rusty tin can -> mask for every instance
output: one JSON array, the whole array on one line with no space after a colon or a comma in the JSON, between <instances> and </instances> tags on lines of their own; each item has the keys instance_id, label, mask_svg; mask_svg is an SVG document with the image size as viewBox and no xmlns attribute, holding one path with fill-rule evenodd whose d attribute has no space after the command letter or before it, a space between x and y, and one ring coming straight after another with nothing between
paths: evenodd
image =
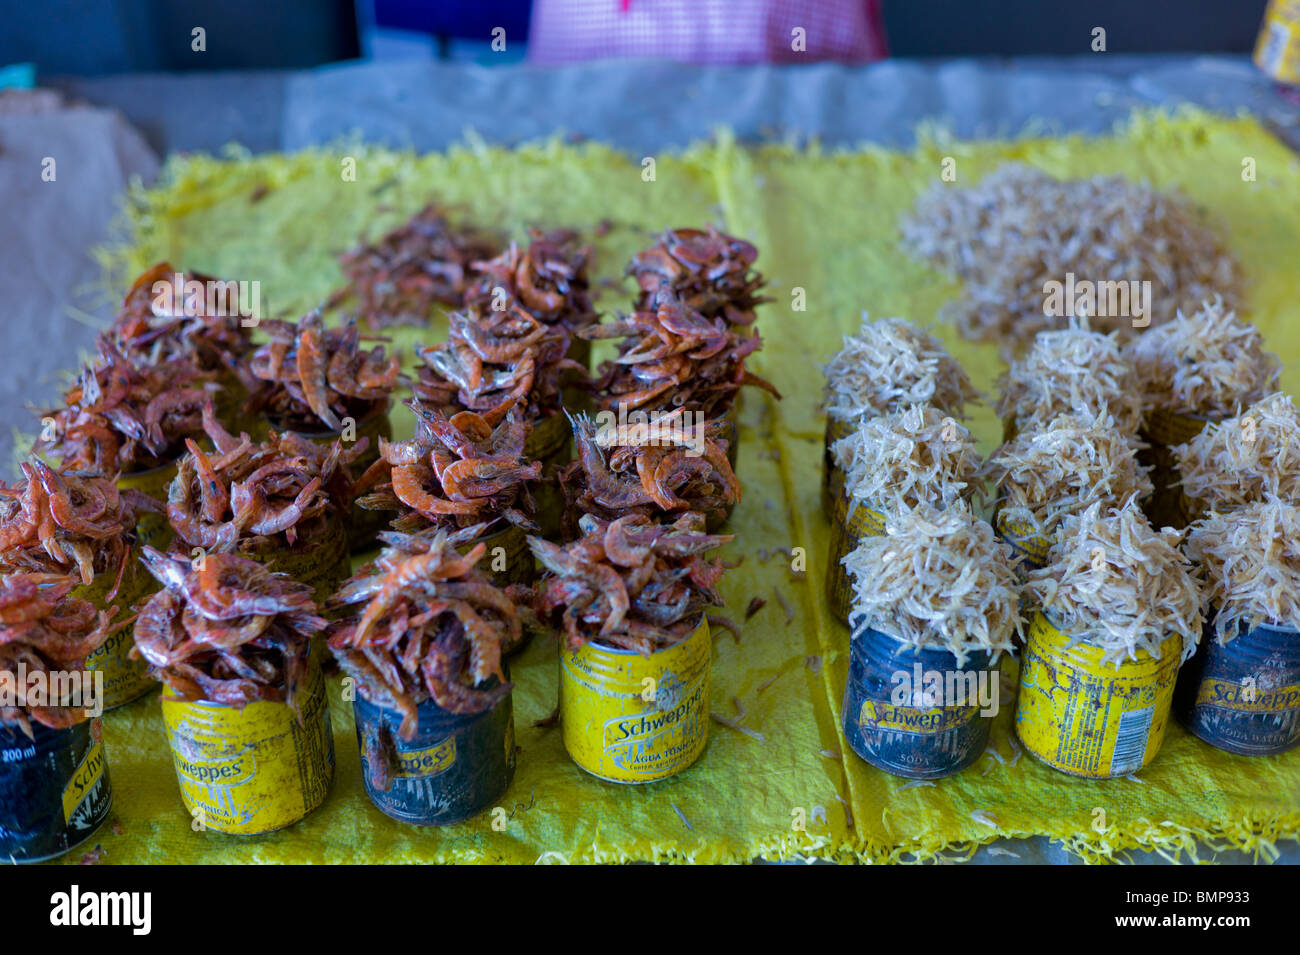
<instances>
[{"instance_id":1,"label":"rusty tin can","mask_svg":"<svg viewBox=\"0 0 1300 955\"><path fill-rule=\"evenodd\" d=\"M832 450L833 444L852 433L854 427L851 423L828 416L824 434L822 497L823 511L831 522L842 520L844 506L847 500L844 474L835 462Z\"/></svg>"},{"instance_id":2,"label":"rusty tin can","mask_svg":"<svg viewBox=\"0 0 1300 955\"><path fill-rule=\"evenodd\" d=\"M183 702L163 694L162 703L163 720L184 805L204 829L230 834L255 835L282 829L304 818L324 801L334 774L335 757L324 679L314 664L301 697L301 720L286 703L263 701L250 703L242 709L204 701Z\"/></svg>"},{"instance_id":3,"label":"rusty tin can","mask_svg":"<svg viewBox=\"0 0 1300 955\"><path fill-rule=\"evenodd\" d=\"M1148 467L1154 491L1142 507L1155 529L1168 526L1180 529L1186 526L1192 517L1193 507L1181 489L1181 475L1172 448L1187 442L1199 434L1211 420L1202 416L1178 414L1158 409L1147 413L1140 436L1148 446L1138 453L1139 463Z\"/></svg>"},{"instance_id":4,"label":"rusty tin can","mask_svg":"<svg viewBox=\"0 0 1300 955\"><path fill-rule=\"evenodd\" d=\"M863 538L871 536L883 536L885 532L885 518L884 514L857 500L848 500L845 509L847 515L831 522L826 573L826 593L831 612L840 622L848 623L853 602L853 587L842 561L844 557L856 548Z\"/></svg>"},{"instance_id":5,"label":"rusty tin can","mask_svg":"<svg viewBox=\"0 0 1300 955\"><path fill-rule=\"evenodd\" d=\"M533 423L525 443L524 458L529 461L539 461L543 464L542 477L532 490L537 507L535 518L542 536L551 540L560 534L564 516L565 500L558 479L558 472L572 459L572 439L567 419L562 411L558 411Z\"/></svg>"},{"instance_id":6,"label":"rusty tin can","mask_svg":"<svg viewBox=\"0 0 1300 955\"><path fill-rule=\"evenodd\" d=\"M431 699L418 706L416 735L409 742L398 735L402 717L397 711L373 703L358 694L353 704L365 789L372 803L386 815L401 822L429 826L449 825L471 818L494 806L507 790L514 777L516 759L512 695L508 695L489 711L468 715L449 713Z\"/></svg>"},{"instance_id":7,"label":"rusty tin can","mask_svg":"<svg viewBox=\"0 0 1300 955\"><path fill-rule=\"evenodd\" d=\"M134 642L133 629L122 629L113 634L85 659L85 668L89 671L103 671L103 703L106 711L133 701L160 685L148 675L148 663L141 658L131 658ZM105 571L98 574L90 584L77 586L69 595L87 600L99 609L117 608L116 620L128 618L159 586L140 560L140 547L138 543L132 546L119 590L112 601L106 600L115 580L115 574Z\"/></svg>"},{"instance_id":8,"label":"rusty tin can","mask_svg":"<svg viewBox=\"0 0 1300 955\"><path fill-rule=\"evenodd\" d=\"M265 565L268 569L285 574L313 588L315 602L321 605L338 590L342 582L347 579L351 571L346 520L344 515L331 507L310 535L301 535L292 547L278 533L263 547L239 553Z\"/></svg>"},{"instance_id":9,"label":"rusty tin can","mask_svg":"<svg viewBox=\"0 0 1300 955\"><path fill-rule=\"evenodd\" d=\"M17 725L0 725L0 859L21 863L32 863L54 858L77 847L91 837L108 816L113 801L99 719L93 718L63 729L52 729L33 722L31 739Z\"/></svg>"},{"instance_id":10,"label":"rusty tin can","mask_svg":"<svg viewBox=\"0 0 1300 955\"><path fill-rule=\"evenodd\" d=\"M850 643L850 661L841 715L846 740L855 753L869 763L891 774L913 779L936 779L956 774L976 762L985 751L998 704L999 666L987 651L973 653L960 665L952 652L929 648L908 648L897 638L868 626L857 615Z\"/></svg>"},{"instance_id":11,"label":"rusty tin can","mask_svg":"<svg viewBox=\"0 0 1300 955\"><path fill-rule=\"evenodd\" d=\"M1071 640L1039 609L1030 616L1028 640L1022 658L1015 724L1018 737L1030 753L1051 767L1069 775L1098 779L1129 775L1145 767L1158 754L1167 727L1183 642L1176 634L1164 641L1159 659L1141 650L1136 660L1124 660L1116 665L1104 661L1101 648Z\"/></svg>"},{"instance_id":12,"label":"rusty tin can","mask_svg":"<svg viewBox=\"0 0 1300 955\"><path fill-rule=\"evenodd\" d=\"M712 644L707 619L682 642L646 655L589 642L577 649L563 648L560 657L560 715L565 748L575 763L589 774L612 782L638 784L666 779L688 769L703 753L708 741Z\"/></svg>"},{"instance_id":13,"label":"rusty tin can","mask_svg":"<svg viewBox=\"0 0 1300 955\"><path fill-rule=\"evenodd\" d=\"M1300 745L1300 630L1263 625L1244 631L1224 645L1214 638L1212 626L1207 624L1200 647L1179 678L1175 696L1175 711L1190 732L1216 748L1241 755L1265 756L1283 753Z\"/></svg>"}]
</instances>

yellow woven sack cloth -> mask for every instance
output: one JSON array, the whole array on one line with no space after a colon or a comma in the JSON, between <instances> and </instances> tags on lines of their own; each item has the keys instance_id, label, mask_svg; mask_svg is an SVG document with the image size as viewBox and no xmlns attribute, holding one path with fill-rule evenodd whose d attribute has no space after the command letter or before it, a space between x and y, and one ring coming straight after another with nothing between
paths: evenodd
<instances>
[{"instance_id":1,"label":"yellow woven sack cloth","mask_svg":"<svg viewBox=\"0 0 1300 955\"><path fill-rule=\"evenodd\" d=\"M598 145L539 144L503 151L479 143L424 157L357 146L287 155L172 158L158 187L133 190L128 209L134 244L105 254L116 288L155 260L232 279L261 281L264 311L293 319L324 299L342 280L334 257L360 235L377 236L436 196L477 222L509 224L520 238L526 226L573 226L596 235L595 277L617 281L628 257L662 228L713 222L757 242L775 301L760 310L765 347L753 364L786 395L780 405L755 392L743 402L739 473L745 486L726 556L745 558L722 582L729 613L744 630L739 644L718 628L712 681L714 713L746 731L715 721L703 760L678 778L647 786L621 786L588 777L567 759L557 729L535 727L556 705L558 666L554 640L536 640L514 666L519 772L502 802L506 827L494 830L491 813L447 829L422 829L395 823L373 808L364 795L350 709L332 688L338 773L324 807L287 831L253 839L195 831L180 803L155 694L104 719L115 798L114 822L95 837L107 862L447 862L740 861L815 856L847 861L959 858L998 836L1050 835L1089 859L1121 858L1125 848L1153 848L1181 858L1207 858L1219 847L1239 847L1271 859L1276 841L1300 833L1300 751L1266 760L1237 757L1213 749L1172 725L1160 755L1138 778L1095 782L1065 777L1018 753L1011 730L1012 706L1004 704L985 757L958 777L918 786L879 772L849 753L837 723L847 664L847 629L829 618L822 595L828 528L819 500L822 428L819 367L867 311L926 323L959 288L906 256L897 246L897 220L938 176L942 157L955 157L960 182L973 182L1005 160L1023 160L1062 176L1117 173L1184 190L1217 218L1252 282L1252 316L1289 367L1283 385L1293 386L1299 340L1283 324L1295 315L1295 266L1300 260L1300 162L1251 118L1229 119L1189 112L1139 115L1112 137L960 143L929 135L914 152L739 147L726 136L678 155L658 155L654 179L647 182L640 162ZM1000 366L993 349L962 343L946 328L939 333L987 393ZM446 325L394 334L395 350L438 340ZM986 408L973 426L987 453L999 434ZM601 310L627 309L631 290L624 286L604 291ZM1257 182L1241 180L1246 156L1256 160ZM807 311L791 311L795 288L806 293ZM411 433L405 409L395 416L399 437ZM745 610L756 596L767 602L746 622ZM354 162L355 182L341 175Z\"/></svg>"}]
</instances>

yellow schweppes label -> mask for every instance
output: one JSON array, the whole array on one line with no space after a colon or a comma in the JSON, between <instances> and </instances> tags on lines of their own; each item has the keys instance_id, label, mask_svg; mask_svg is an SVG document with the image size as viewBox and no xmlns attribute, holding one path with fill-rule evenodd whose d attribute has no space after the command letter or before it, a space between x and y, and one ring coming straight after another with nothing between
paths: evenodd
<instances>
[{"instance_id":1,"label":"yellow schweppes label","mask_svg":"<svg viewBox=\"0 0 1300 955\"><path fill-rule=\"evenodd\" d=\"M565 748L578 766L598 777L617 782L638 783L667 778L691 766L706 747L709 722L709 680L712 644L706 621L692 635L680 643L646 656L589 643L576 650L565 650L561 657L561 720Z\"/></svg>"},{"instance_id":2,"label":"yellow schweppes label","mask_svg":"<svg viewBox=\"0 0 1300 955\"><path fill-rule=\"evenodd\" d=\"M871 700L864 700L859 715L859 725L865 730L887 730L920 734L939 733L962 725L975 718L979 711L977 707L941 707L922 709L895 705L891 703Z\"/></svg>"},{"instance_id":3,"label":"yellow schweppes label","mask_svg":"<svg viewBox=\"0 0 1300 955\"><path fill-rule=\"evenodd\" d=\"M233 758L218 760L201 760L189 759L176 752L173 753L175 768L182 777L204 786L217 784L228 786L238 785L252 778L256 771L256 759L251 751L245 750Z\"/></svg>"},{"instance_id":4,"label":"yellow schweppes label","mask_svg":"<svg viewBox=\"0 0 1300 955\"><path fill-rule=\"evenodd\" d=\"M400 778L426 778L439 775L449 770L456 763L457 753L455 737L450 737L432 747L416 751L396 751L393 756L396 766L394 775Z\"/></svg>"},{"instance_id":5,"label":"yellow schweppes label","mask_svg":"<svg viewBox=\"0 0 1300 955\"><path fill-rule=\"evenodd\" d=\"M105 757L102 743L95 742L77 768L62 795L62 803L65 823L70 823L77 809L94 790L96 785L103 777L105 766Z\"/></svg>"},{"instance_id":6,"label":"yellow schweppes label","mask_svg":"<svg viewBox=\"0 0 1300 955\"><path fill-rule=\"evenodd\" d=\"M1208 705L1241 712L1284 712L1300 707L1300 685L1266 689L1255 686L1248 686L1219 680L1203 679L1198 689L1196 705Z\"/></svg>"}]
</instances>

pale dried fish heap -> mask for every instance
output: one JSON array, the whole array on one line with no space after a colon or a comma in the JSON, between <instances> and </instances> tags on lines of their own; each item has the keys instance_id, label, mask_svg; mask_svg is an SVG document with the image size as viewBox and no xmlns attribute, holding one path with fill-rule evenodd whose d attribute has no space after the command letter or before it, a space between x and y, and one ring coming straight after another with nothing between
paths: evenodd
<instances>
[{"instance_id":1,"label":"pale dried fish heap","mask_svg":"<svg viewBox=\"0 0 1300 955\"><path fill-rule=\"evenodd\" d=\"M884 512L911 508L923 503L945 508L960 499L968 500L982 489L983 464L970 432L948 414L928 405L917 405L865 421L858 430L839 440L831 447L835 462L844 471L847 496Z\"/></svg>"},{"instance_id":2,"label":"pale dried fish heap","mask_svg":"<svg viewBox=\"0 0 1300 955\"><path fill-rule=\"evenodd\" d=\"M887 520L885 536L865 537L843 562L855 582L854 611L864 615L864 622L872 628L895 637L909 648L931 648L951 651L961 665L970 653L986 651L996 655L1012 648L1012 633L1021 627L1019 584L1006 547L997 540L990 525L975 516L964 503L957 503L942 512L928 507L896 513Z\"/></svg>"},{"instance_id":3,"label":"pale dried fish heap","mask_svg":"<svg viewBox=\"0 0 1300 955\"><path fill-rule=\"evenodd\" d=\"M1181 535L1169 529L1156 533L1133 501L1120 508L1107 507L1098 501L1081 514L1066 516L1048 554L1049 564L1027 575L1025 593L1035 599L1046 615L1070 640L1101 648L1107 661L1117 664L1124 659L1135 659L1142 649L1159 658L1162 644L1173 634L1182 637L1182 661L1193 654L1202 630L1201 599L1187 562L1177 549Z\"/></svg>"},{"instance_id":4,"label":"pale dried fish heap","mask_svg":"<svg viewBox=\"0 0 1300 955\"><path fill-rule=\"evenodd\" d=\"M1212 623L1217 642L1224 643L1262 624L1300 630L1300 507L1271 497L1224 513L1213 512L1190 527L1184 551L1201 566L1207 602L1216 612Z\"/></svg>"},{"instance_id":5,"label":"pale dried fish heap","mask_svg":"<svg viewBox=\"0 0 1300 955\"><path fill-rule=\"evenodd\" d=\"M1178 459L1184 493L1201 505L1219 510L1241 507L1271 496L1290 501L1300 500L1300 414L1289 395L1278 393L1252 405L1235 417L1209 424L1192 440L1173 449Z\"/></svg>"},{"instance_id":6,"label":"pale dried fish heap","mask_svg":"<svg viewBox=\"0 0 1300 955\"><path fill-rule=\"evenodd\" d=\"M1000 519L1030 530L1037 536L1051 541L1064 515L1080 513L1096 503L1117 506L1152 493L1152 484L1133 447L1108 414L1100 414L1091 420L1069 415L1059 417L1043 428L1020 433L1015 439L1002 445L989 460L990 475L998 490Z\"/></svg>"},{"instance_id":7,"label":"pale dried fish heap","mask_svg":"<svg viewBox=\"0 0 1300 955\"><path fill-rule=\"evenodd\" d=\"M1012 363L999 379L996 411L1008 434L1021 433L1046 426L1062 414L1076 414L1090 420L1103 413L1113 416L1115 428L1127 435L1136 435L1142 421L1142 390L1132 367L1123 354L1116 333L1105 334L1090 330L1085 319L1066 329L1039 332L1027 354Z\"/></svg>"},{"instance_id":8,"label":"pale dried fish heap","mask_svg":"<svg viewBox=\"0 0 1300 955\"><path fill-rule=\"evenodd\" d=\"M1148 418L1153 410L1214 420L1227 417L1275 392L1280 372L1278 356L1264 350L1262 337L1256 327L1239 319L1218 299L1204 302L1199 309L1163 326L1141 331L1125 350L1143 388Z\"/></svg>"},{"instance_id":9,"label":"pale dried fish heap","mask_svg":"<svg viewBox=\"0 0 1300 955\"><path fill-rule=\"evenodd\" d=\"M928 403L948 414L962 418L966 404L980 401L980 395L959 363L950 356L938 339L898 317L880 319L872 322L864 312L862 325L857 335L845 335L842 348L824 367L826 412L832 419L853 423L913 405Z\"/></svg>"},{"instance_id":10,"label":"pale dried fish heap","mask_svg":"<svg viewBox=\"0 0 1300 955\"><path fill-rule=\"evenodd\" d=\"M965 284L964 295L945 306L941 313L956 324L963 335L974 340L1018 343L1040 330L1064 324L1044 313L1046 282L1066 283L1069 275L1090 283L1097 293L1089 311L1098 330L1131 328L1137 317L1130 299L1127 311L1121 294L1130 292L1132 279L1151 280L1150 314L1141 318L1157 325L1172 319L1177 309L1191 307L1218 291L1234 303L1241 280L1239 266L1186 199L1114 176L1097 176L1082 180L1060 180L1027 165L1008 163L969 189L940 185L921 197L901 228L904 246L914 255L956 275Z\"/></svg>"}]
</instances>

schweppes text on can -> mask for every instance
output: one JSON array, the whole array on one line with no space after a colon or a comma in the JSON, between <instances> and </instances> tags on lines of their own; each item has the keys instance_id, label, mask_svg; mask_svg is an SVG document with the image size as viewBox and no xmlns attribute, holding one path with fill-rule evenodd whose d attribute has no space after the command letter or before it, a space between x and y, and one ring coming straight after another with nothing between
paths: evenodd
<instances>
[{"instance_id":1,"label":"schweppes text on can","mask_svg":"<svg viewBox=\"0 0 1300 955\"><path fill-rule=\"evenodd\" d=\"M1213 746L1239 755L1266 756L1285 752L1300 744L1300 630L1263 625L1244 631L1223 645L1215 639L1212 624L1207 624L1198 652L1180 674L1175 697L1175 712L1191 733Z\"/></svg>"},{"instance_id":2,"label":"schweppes text on can","mask_svg":"<svg viewBox=\"0 0 1300 955\"><path fill-rule=\"evenodd\" d=\"M712 644L706 619L691 635L679 643L646 656L590 642L575 650L564 647L560 659L560 712L565 749L578 766L599 778L622 783L647 783L668 778L690 767L704 751L708 740Z\"/></svg>"},{"instance_id":3,"label":"schweppes text on can","mask_svg":"<svg viewBox=\"0 0 1300 955\"><path fill-rule=\"evenodd\" d=\"M31 739L17 725L0 725L0 860L23 863L40 861L62 855L89 839L108 816L112 803L112 792L98 718L83 721L65 729L52 729L33 722Z\"/></svg>"},{"instance_id":4,"label":"schweppes text on can","mask_svg":"<svg viewBox=\"0 0 1300 955\"><path fill-rule=\"evenodd\" d=\"M842 562L844 557L855 549L864 537L885 535L886 520L884 514L855 499L846 499L846 505L831 523L826 572L826 589L828 602L833 616L847 624L854 599L852 583Z\"/></svg>"},{"instance_id":5,"label":"schweppes text on can","mask_svg":"<svg viewBox=\"0 0 1300 955\"><path fill-rule=\"evenodd\" d=\"M1140 650L1136 660L1124 660L1116 664L1105 662L1101 648L1071 640L1039 609L1029 614L1028 640L1022 656L1015 725L1018 738L1032 755L1061 772L1086 778L1111 778L1137 772L1155 758L1165 735L1181 656L1182 638L1173 634L1162 644L1159 658Z\"/></svg>"},{"instance_id":6,"label":"schweppes text on can","mask_svg":"<svg viewBox=\"0 0 1300 955\"><path fill-rule=\"evenodd\" d=\"M850 662L841 714L846 741L858 756L888 773L914 779L932 779L950 776L972 765L984 753L999 702L999 667L988 652L971 653L960 665L952 652L933 648L908 648L896 637L874 629L857 617L850 643Z\"/></svg>"},{"instance_id":7,"label":"schweppes text on can","mask_svg":"<svg viewBox=\"0 0 1300 955\"><path fill-rule=\"evenodd\" d=\"M417 712L417 727L413 739L403 740L398 732L403 718L396 710L374 704L359 694L353 703L365 790L373 804L392 819L416 825L448 825L468 819L497 805L513 780L516 760L512 695L508 695L486 712L463 715L447 712L431 699L419 705Z\"/></svg>"},{"instance_id":8,"label":"schweppes text on can","mask_svg":"<svg viewBox=\"0 0 1300 955\"><path fill-rule=\"evenodd\" d=\"M162 701L163 720L185 809L206 829L224 833L249 835L269 832L292 825L323 803L333 777L335 758L324 680L314 665L306 687L300 696L301 720L286 703L260 701L240 709L208 702L181 702L164 694Z\"/></svg>"}]
</instances>

